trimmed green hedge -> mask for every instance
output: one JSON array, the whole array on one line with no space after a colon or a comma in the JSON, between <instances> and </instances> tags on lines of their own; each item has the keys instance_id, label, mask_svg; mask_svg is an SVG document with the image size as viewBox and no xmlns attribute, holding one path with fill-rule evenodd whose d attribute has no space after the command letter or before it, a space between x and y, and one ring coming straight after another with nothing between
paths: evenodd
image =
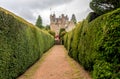
<instances>
[{"instance_id":1,"label":"trimmed green hedge","mask_svg":"<svg viewBox=\"0 0 120 79\"><path fill-rule=\"evenodd\" d=\"M103 15L90 22L89 23L87 19L82 22L83 23L78 24L78 25L74 30L68 33L64 36L64 44L67 49L70 47L69 51L69 55L79 62L82 66L83 65L86 70L90 71L93 78L94 79L119 79L120 77L120 8L116 10L109 13ZM70 35L71 32L75 35ZM69 45L68 42L70 41L71 41ZM68 36L70 37L72 38L68 38ZM72 41L70 40L73 39Z\"/></svg>"},{"instance_id":2,"label":"trimmed green hedge","mask_svg":"<svg viewBox=\"0 0 120 79\"><path fill-rule=\"evenodd\" d=\"M49 34L46 32L41 30L35 26L31 24L19 17L10 12L5 10L1 8L0 9L0 79L14 79L21 74L29 67L33 64L41 57L43 53L49 49L54 43L54 37Z\"/></svg>"}]
</instances>

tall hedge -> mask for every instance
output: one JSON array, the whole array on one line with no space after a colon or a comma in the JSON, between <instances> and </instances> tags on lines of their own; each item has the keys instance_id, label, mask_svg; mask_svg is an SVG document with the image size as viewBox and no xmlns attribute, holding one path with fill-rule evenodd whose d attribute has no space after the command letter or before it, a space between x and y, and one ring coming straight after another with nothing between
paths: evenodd
<instances>
[{"instance_id":1,"label":"tall hedge","mask_svg":"<svg viewBox=\"0 0 120 79\"><path fill-rule=\"evenodd\" d=\"M82 66L83 65L86 70L90 71L93 78L94 79L119 79L120 77L120 8L116 10L109 13L103 15L90 22L89 23L87 19L82 22L82 24L78 24L78 26L74 31L70 31L74 34L70 39L68 37L64 37L64 44L66 48L68 48L67 41L71 40L72 39L73 39L70 45L72 45L70 50L73 50L68 52L70 53L69 55L79 62ZM71 34L69 33L68 33L66 34Z\"/></svg>"},{"instance_id":2,"label":"tall hedge","mask_svg":"<svg viewBox=\"0 0 120 79\"><path fill-rule=\"evenodd\" d=\"M33 64L41 57L43 53L49 49L53 44L54 43L54 39L51 35L46 32L39 29L35 26L31 24L19 17L8 11L3 9L4 8L0 8L0 79L14 79L21 74L29 67Z\"/></svg>"}]
</instances>

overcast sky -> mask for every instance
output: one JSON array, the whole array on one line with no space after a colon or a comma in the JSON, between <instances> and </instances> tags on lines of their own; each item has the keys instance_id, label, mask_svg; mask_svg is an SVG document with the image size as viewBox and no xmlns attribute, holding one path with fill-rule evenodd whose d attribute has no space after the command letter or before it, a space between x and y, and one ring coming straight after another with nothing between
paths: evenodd
<instances>
[{"instance_id":1,"label":"overcast sky","mask_svg":"<svg viewBox=\"0 0 120 79\"><path fill-rule=\"evenodd\" d=\"M54 13L58 16L62 14L66 14L70 17L68 18L71 18L71 15L74 14L76 15L77 21L80 21L84 19L88 14L91 10L90 11L89 4L91 0L0 0L0 7L2 7L12 12L21 17L34 24L35 24L36 20L39 14L40 15L41 15L43 22L44 25L51 23L49 22L50 20L49 18L50 14Z\"/></svg>"}]
</instances>

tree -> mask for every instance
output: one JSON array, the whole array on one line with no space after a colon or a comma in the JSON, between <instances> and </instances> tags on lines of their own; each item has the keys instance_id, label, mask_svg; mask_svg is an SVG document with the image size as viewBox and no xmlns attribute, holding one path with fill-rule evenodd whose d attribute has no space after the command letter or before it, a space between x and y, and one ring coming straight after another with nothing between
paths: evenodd
<instances>
[{"instance_id":1,"label":"tree","mask_svg":"<svg viewBox=\"0 0 120 79\"><path fill-rule=\"evenodd\" d=\"M50 25L46 25L45 28L45 30L50 30Z\"/></svg>"},{"instance_id":2,"label":"tree","mask_svg":"<svg viewBox=\"0 0 120 79\"><path fill-rule=\"evenodd\" d=\"M99 15L94 12L90 12L87 17L86 20L88 20L88 22L90 22L99 16Z\"/></svg>"},{"instance_id":3,"label":"tree","mask_svg":"<svg viewBox=\"0 0 120 79\"><path fill-rule=\"evenodd\" d=\"M43 28L42 23L42 19L40 15L38 17L35 25L40 28Z\"/></svg>"},{"instance_id":4,"label":"tree","mask_svg":"<svg viewBox=\"0 0 120 79\"><path fill-rule=\"evenodd\" d=\"M63 43L63 38L66 33L66 30L63 28L61 28L59 34L61 42L62 45Z\"/></svg>"},{"instance_id":5,"label":"tree","mask_svg":"<svg viewBox=\"0 0 120 79\"><path fill-rule=\"evenodd\" d=\"M120 7L120 0L92 0L90 3L90 7L93 11L99 15L101 15L108 12Z\"/></svg>"},{"instance_id":6,"label":"tree","mask_svg":"<svg viewBox=\"0 0 120 79\"><path fill-rule=\"evenodd\" d=\"M77 22L75 14L73 14L71 20L72 21L76 24Z\"/></svg>"}]
</instances>

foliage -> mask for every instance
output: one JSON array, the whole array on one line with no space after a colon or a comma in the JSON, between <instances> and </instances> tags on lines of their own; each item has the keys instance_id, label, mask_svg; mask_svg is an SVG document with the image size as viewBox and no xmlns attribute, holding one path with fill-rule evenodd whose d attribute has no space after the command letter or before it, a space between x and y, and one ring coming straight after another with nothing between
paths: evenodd
<instances>
[{"instance_id":1,"label":"foliage","mask_svg":"<svg viewBox=\"0 0 120 79\"><path fill-rule=\"evenodd\" d=\"M50 30L50 25L47 25L43 28L45 28L45 30Z\"/></svg>"},{"instance_id":2,"label":"foliage","mask_svg":"<svg viewBox=\"0 0 120 79\"><path fill-rule=\"evenodd\" d=\"M71 52L71 57L75 58L75 60L78 60L78 45L77 45L79 41L80 38L79 38L81 34L81 30L82 32L81 28L84 28L80 26L84 23L80 22L76 25L76 28L74 30L74 34L72 38L73 41L71 43L71 48L69 52L70 54Z\"/></svg>"},{"instance_id":3,"label":"foliage","mask_svg":"<svg viewBox=\"0 0 120 79\"><path fill-rule=\"evenodd\" d=\"M118 0L92 0L90 3L90 7L93 11L99 15L101 15L108 12L120 7L120 1Z\"/></svg>"},{"instance_id":4,"label":"foliage","mask_svg":"<svg viewBox=\"0 0 120 79\"><path fill-rule=\"evenodd\" d=\"M40 28L43 28L42 21L42 19L40 15L38 17L35 25Z\"/></svg>"},{"instance_id":5,"label":"foliage","mask_svg":"<svg viewBox=\"0 0 120 79\"><path fill-rule=\"evenodd\" d=\"M77 22L75 14L73 14L71 20L72 21L76 24Z\"/></svg>"},{"instance_id":6,"label":"foliage","mask_svg":"<svg viewBox=\"0 0 120 79\"><path fill-rule=\"evenodd\" d=\"M62 39L65 34L66 34L66 30L63 28L61 28L59 34L60 38Z\"/></svg>"},{"instance_id":7,"label":"foliage","mask_svg":"<svg viewBox=\"0 0 120 79\"><path fill-rule=\"evenodd\" d=\"M110 63L103 61L96 61L96 65L95 63L94 68L93 75L94 79L111 79L112 77L111 78L113 70L112 69L112 65Z\"/></svg>"},{"instance_id":8,"label":"foliage","mask_svg":"<svg viewBox=\"0 0 120 79\"><path fill-rule=\"evenodd\" d=\"M75 33L71 31L69 32L68 33L64 35L64 44L68 51L69 52L71 48L71 44L73 37L73 33ZM66 38L67 38L67 39L66 40ZM68 41L68 39L69 39L69 40Z\"/></svg>"},{"instance_id":9,"label":"foliage","mask_svg":"<svg viewBox=\"0 0 120 79\"><path fill-rule=\"evenodd\" d=\"M48 30L48 33L52 35L54 38L55 36L55 32L50 30Z\"/></svg>"},{"instance_id":10,"label":"foliage","mask_svg":"<svg viewBox=\"0 0 120 79\"><path fill-rule=\"evenodd\" d=\"M66 33L66 31L63 31L60 33L60 37L63 38L63 37Z\"/></svg>"},{"instance_id":11,"label":"foliage","mask_svg":"<svg viewBox=\"0 0 120 79\"><path fill-rule=\"evenodd\" d=\"M91 72L91 75L93 75L93 79L119 79L120 71L120 8L118 9L103 15L90 22L88 22L88 19L84 20L83 22L78 24L76 28L72 31L67 33L64 37L64 44L66 48L69 52L69 55L79 62L80 64L84 66L85 69Z\"/></svg>"},{"instance_id":12,"label":"foliage","mask_svg":"<svg viewBox=\"0 0 120 79\"><path fill-rule=\"evenodd\" d=\"M90 12L87 17L86 20L87 18L88 22L90 22L99 16L99 15L94 12Z\"/></svg>"},{"instance_id":13,"label":"foliage","mask_svg":"<svg viewBox=\"0 0 120 79\"><path fill-rule=\"evenodd\" d=\"M65 28L61 28L59 32L59 35L61 44L64 44L64 38L63 38L66 33L66 32Z\"/></svg>"},{"instance_id":14,"label":"foliage","mask_svg":"<svg viewBox=\"0 0 120 79\"><path fill-rule=\"evenodd\" d=\"M64 30L65 32L65 28L61 28L59 34L60 35Z\"/></svg>"},{"instance_id":15,"label":"foliage","mask_svg":"<svg viewBox=\"0 0 120 79\"><path fill-rule=\"evenodd\" d=\"M49 49L54 43L54 38L49 34L48 33L41 30L19 17L10 12L5 10L1 8L0 9L0 79L14 79L21 74L29 67L33 64L41 57L43 53Z\"/></svg>"}]
</instances>

